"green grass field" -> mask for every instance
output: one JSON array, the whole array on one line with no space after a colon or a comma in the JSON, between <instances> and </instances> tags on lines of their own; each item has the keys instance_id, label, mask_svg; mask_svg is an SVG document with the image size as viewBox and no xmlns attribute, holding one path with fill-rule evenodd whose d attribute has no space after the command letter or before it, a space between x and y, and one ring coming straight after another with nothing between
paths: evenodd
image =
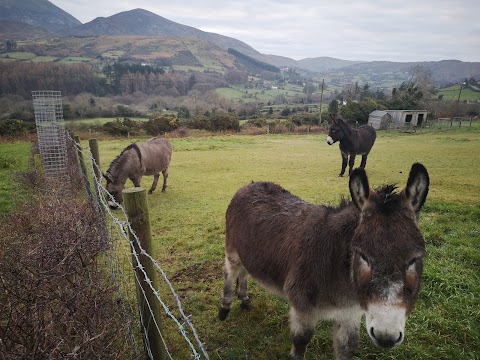
<instances>
[{"instance_id":1,"label":"green grass field","mask_svg":"<svg viewBox=\"0 0 480 360\"><path fill-rule=\"evenodd\" d=\"M66 127L70 126L91 125L96 125L94 126L102 125L108 122L112 122L116 120L118 118L89 118L87 119L67 120L66 123ZM149 119L143 118L130 118L131 120L138 121L146 121ZM124 117L118 117L119 120L123 120Z\"/></svg>"},{"instance_id":2,"label":"green grass field","mask_svg":"<svg viewBox=\"0 0 480 360\"><path fill-rule=\"evenodd\" d=\"M24 194L20 191L15 174L19 171L24 171L28 170L30 151L31 153L31 144L27 142L20 142L0 144L0 216L4 215L13 210L18 202L24 199Z\"/></svg>"},{"instance_id":3,"label":"green grass field","mask_svg":"<svg viewBox=\"0 0 480 360\"><path fill-rule=\"evenodd\" d=\"M291 345L288 326L288 305L253 282L249 282L253 310L249 312L242 311L236 301L225 323L216 318L223 282L222 270L224 258L224 220L226 207L238 188L254 180L272 180L311 203L336 205L342 196L348 196L348 178L337 178L340 167L340 153L337 145L327 146L325 135L275 135L245 136L229 135L171 139L174 149L167 191L163 194L158 190L148 198L153 241L153 256L165 270L181 299L185 312L189 314L212 359L286 359ZM392 182L404 187L412 162L422 162L429 171L431 183L429 195L420 220L420 226L426 238L428 256L426 260L421 294L411 317L407 323L405 341L400 347L387 351L375 348L363 327L357 359L466 359L478 359L480 346L480 193L478 189L478 160L480 156L480 123L470 128L425 131L420 133L379 132L377 140L369 157L366 170L372 187ZM307 352L306 359L333 359L330 323L320 323ZM178 336L178 328L164 316L164 331L173 359L191 359L188 347ZM101 166L104 171L125 146L137 139L100 141ZM145 176L141 185L149 189L153 178Z\"/></svg>"},{"instance_id":4,"label":"green grass field","mask_svg":"<svg viewBox=\"0 0 480 360\"><path fill-rule=\"evenodd\" d=\"M290 346L287 304L251 281L252 312L242 312L236 302L227 321L221 323L216 317L222 286L222 272L224 249L224 214L229 201L239 187L253 180L268 180L276 182L309 202L336 205L342 196L348 196L348 178L337 178L340 167L339 146L327 146L324 135L292 136L261 136L231 136L173 139L174 150L167 193L155 193L148 197L154 242L154 256L165 269L182 299L186 311L192 314L192 320L213 359L286 359ZM424 275L425 279L419 301L407 326L406 340L399 348L386 352L374 347L363 328L358 359L475 359L480 345L479 294L480 247L478 243L480 214L480 194L476 189L478 171L475 164L480 156L480 131L479 127L471 129L406 134L394 132L380 134L368 161L367 170L371 184L375 186L387 183L405 184L411 164L416 161L422 162L429 171L431 179L430 193L422 217L421 226L426 238L428 255ZM321 323L307 352L307 359L332 359L330 323ZM129 142L101 143L102 168L106 169L109 163ZM174 337L171 341L174 358L189 358L188 348L175 345L179 339ZM170 335L179 331L166 320L165 327ZM142 185L148 189L152 178L144 178Z\"/></svg>"},{"instance_id":5,"label":"green grass field","mask_svg":"<svg viewBox=\"0 0 480 360\"><path fill-rule=\"evenodd\" d=\"M258 101L267 102L273 100L278 96L282 95L288 98L292 98L298 95L305 95L302 90L304 87L291 85L287 85L282 89L246 89L242 86L233 86L226 88L219 88L215 91L220 95L228 99L237 101L241 100L245 102Z\"/></svg>"},{"instance_id":6,"label":"green grass field","mask_svg":"<svg viewBox=\"0 0 480 360\"><path fill-rule=\"evenodd\" d=\"M437 96L443 95L443 100L457 101L458 100L463 101L467 100L468 101L480 101L480 92L476 92L468 88L463 88L460 94L460 86L456 85L448 88L439 89L436 95ZM460 100L459 98L460 95Z\"/></svg>"}]
</instances>

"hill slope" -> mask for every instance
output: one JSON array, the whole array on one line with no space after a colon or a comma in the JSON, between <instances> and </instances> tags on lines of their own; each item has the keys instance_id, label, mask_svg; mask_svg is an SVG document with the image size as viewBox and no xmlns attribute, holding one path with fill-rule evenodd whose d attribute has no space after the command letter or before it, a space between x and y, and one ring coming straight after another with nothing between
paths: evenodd
<instances>
[{"instance_id":1,"label":"hill slope","mask_svg":"<svg viewBox=\"0 0 480 360\"><path fill-rule=\"evenodd\" d=\"M32 25L17 21L12 21L2 20L0 23L0 40L21 40L34 38L45 37L51 37L55 36L55 33L38 26Z\"/></svg>"},{"instance_id":2,"label":"hill slope","mask_svg":"<svg viewBox=\"0 0 480 360\"><path fill-rule=\"evenodd\" d=\"M50 32L57 32L63 29L79 25L81 24L81 22L66 12L56 6L47 0L0 0L0 21L6 20L11 21L16 21L33 26L40 27Z\"/></svg>"}]
</instances>

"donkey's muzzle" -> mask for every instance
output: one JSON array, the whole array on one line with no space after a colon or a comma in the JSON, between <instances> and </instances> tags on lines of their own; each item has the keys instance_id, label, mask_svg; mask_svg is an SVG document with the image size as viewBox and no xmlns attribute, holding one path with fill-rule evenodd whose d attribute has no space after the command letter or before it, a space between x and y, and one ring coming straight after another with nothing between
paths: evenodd
<instances>
[{"instance_id":1,"label":"donkey's muzzle","mask_svg":"<svg viewBox=\"0 0 480 360\"><path fill-rule=\"evenodd\" d=\"M397 334L393 334L379 331L375 331L375 330L372 326L369 331L369 334L375 344L376 345L382 348L388 349L401 344L404 337L402 331Z\"/></svg>"}]
</instances>

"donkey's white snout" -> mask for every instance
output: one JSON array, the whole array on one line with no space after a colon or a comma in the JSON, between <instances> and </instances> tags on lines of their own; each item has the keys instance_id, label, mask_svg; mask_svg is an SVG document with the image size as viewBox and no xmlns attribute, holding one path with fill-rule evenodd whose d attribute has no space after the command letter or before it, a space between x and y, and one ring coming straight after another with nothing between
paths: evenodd
<instances>
[{"instance_id":1,"label":"donkey's white snout","mask_svg":"<svg viewBox=\"0 0 480 360\"><path fill-rule=\"evenodd\" d=\"M329 135L327 138L327 143L328 145L332 145L334 142L334 141Z\"/></svg>"},{"instance_id":2,"label":"donkey's white snout","mask_svg":"<svg viewBox=\"0 0 480 360\"><path fill-rule=\"evenodd\" d=\"M406 314L405 308L401 306L383 305L371 305L368 308L366 315L366 326L368 334L376 346L384 348L391 348L399 345L403 342L405 330Z\"/></svg>"}]
</instances>

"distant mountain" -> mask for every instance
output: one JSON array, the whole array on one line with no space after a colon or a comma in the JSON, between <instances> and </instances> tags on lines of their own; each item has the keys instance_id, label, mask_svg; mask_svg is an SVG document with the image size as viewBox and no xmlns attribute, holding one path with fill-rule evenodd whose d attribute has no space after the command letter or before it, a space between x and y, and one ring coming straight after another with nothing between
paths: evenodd
<instances>
[{"instance_id":1,"label":"distant mountain","mask_svg":"<svg viewBox=\"0 0 480 360\"><path fill-rule=\"evenodd\" d=\"M297 61L297 66L316 72L323 72L362 63L361 61L354 61L342 60L334 58L328 57L318 57L314 58L307 58Z\"/></svg>"},{"instance_id":2,"label":"distant mountain","mask_svg":"<svg viewBox=\"0 0 480 360\"><path fill-rule=\"evenodd\" d=\"M373 80L383 78L389 74L395 74L398 80L402 79L402 81L409 80L411 70L414 66L418 65L430 71L432 76L432 80L439 86L443 86L452 83L457 83L469 77L480 78L480 62L464 62L457 60L443 60L441 61L419 62L399 62L377 61L359 63L336 69L335 74L346 76L368 77Z\"/></svg>"},{"instance_id":3,"label":"distant mountain","mask_svg":"<svg viewBox=\"0 0 480 360\"><path fill-rule=\"evenodd\" d=\"M83 36L96 35L133 35L156 36L194 36L209 41L225 50L232 48L253 57L261 57L260 53L248 45L236 39L213 33L205 32L195 28L174 22L148 11L141 9L136 9L115 14L109 17L99 17L87 23L67 30L68 35L79 35Z\"/></svg>"},{"instance_id":4,"label":"distant mountain","mask_svg":"<svg viewBox=\"0 0 480 360\"><path fill-rule=\"evenodd\" d=\"M63 29L80 25L81 22L66 12L56 6L47 0L0 0L0 21L14 21L24 23L33 26L42 28L49 33L51 32L55 33Z\"/></svg>"},{"instance_id":5,"label":"distant mountain","mask_svg":"<svg viewBox=\"0 0 480 360\"><path fill-rule=\"evenodd\" d=\"M231 48L260 61L268 63L278 67L299 67L309 71L320 71L333 69L357 63L357 62L336 59L327 57L310 59L306 59L299 61L285 57L273 55L262 54L250 46L243 42L233 38L213 33L205 32L195 28L177 23L169 20L151 12L141 9L135 9L116 14L109 17L100 17L95 19L88 23L67 30L67 34L80 36L117 35L171 36L194 36L212 43L225 50Z\"/></svg>"}]
</instances>

